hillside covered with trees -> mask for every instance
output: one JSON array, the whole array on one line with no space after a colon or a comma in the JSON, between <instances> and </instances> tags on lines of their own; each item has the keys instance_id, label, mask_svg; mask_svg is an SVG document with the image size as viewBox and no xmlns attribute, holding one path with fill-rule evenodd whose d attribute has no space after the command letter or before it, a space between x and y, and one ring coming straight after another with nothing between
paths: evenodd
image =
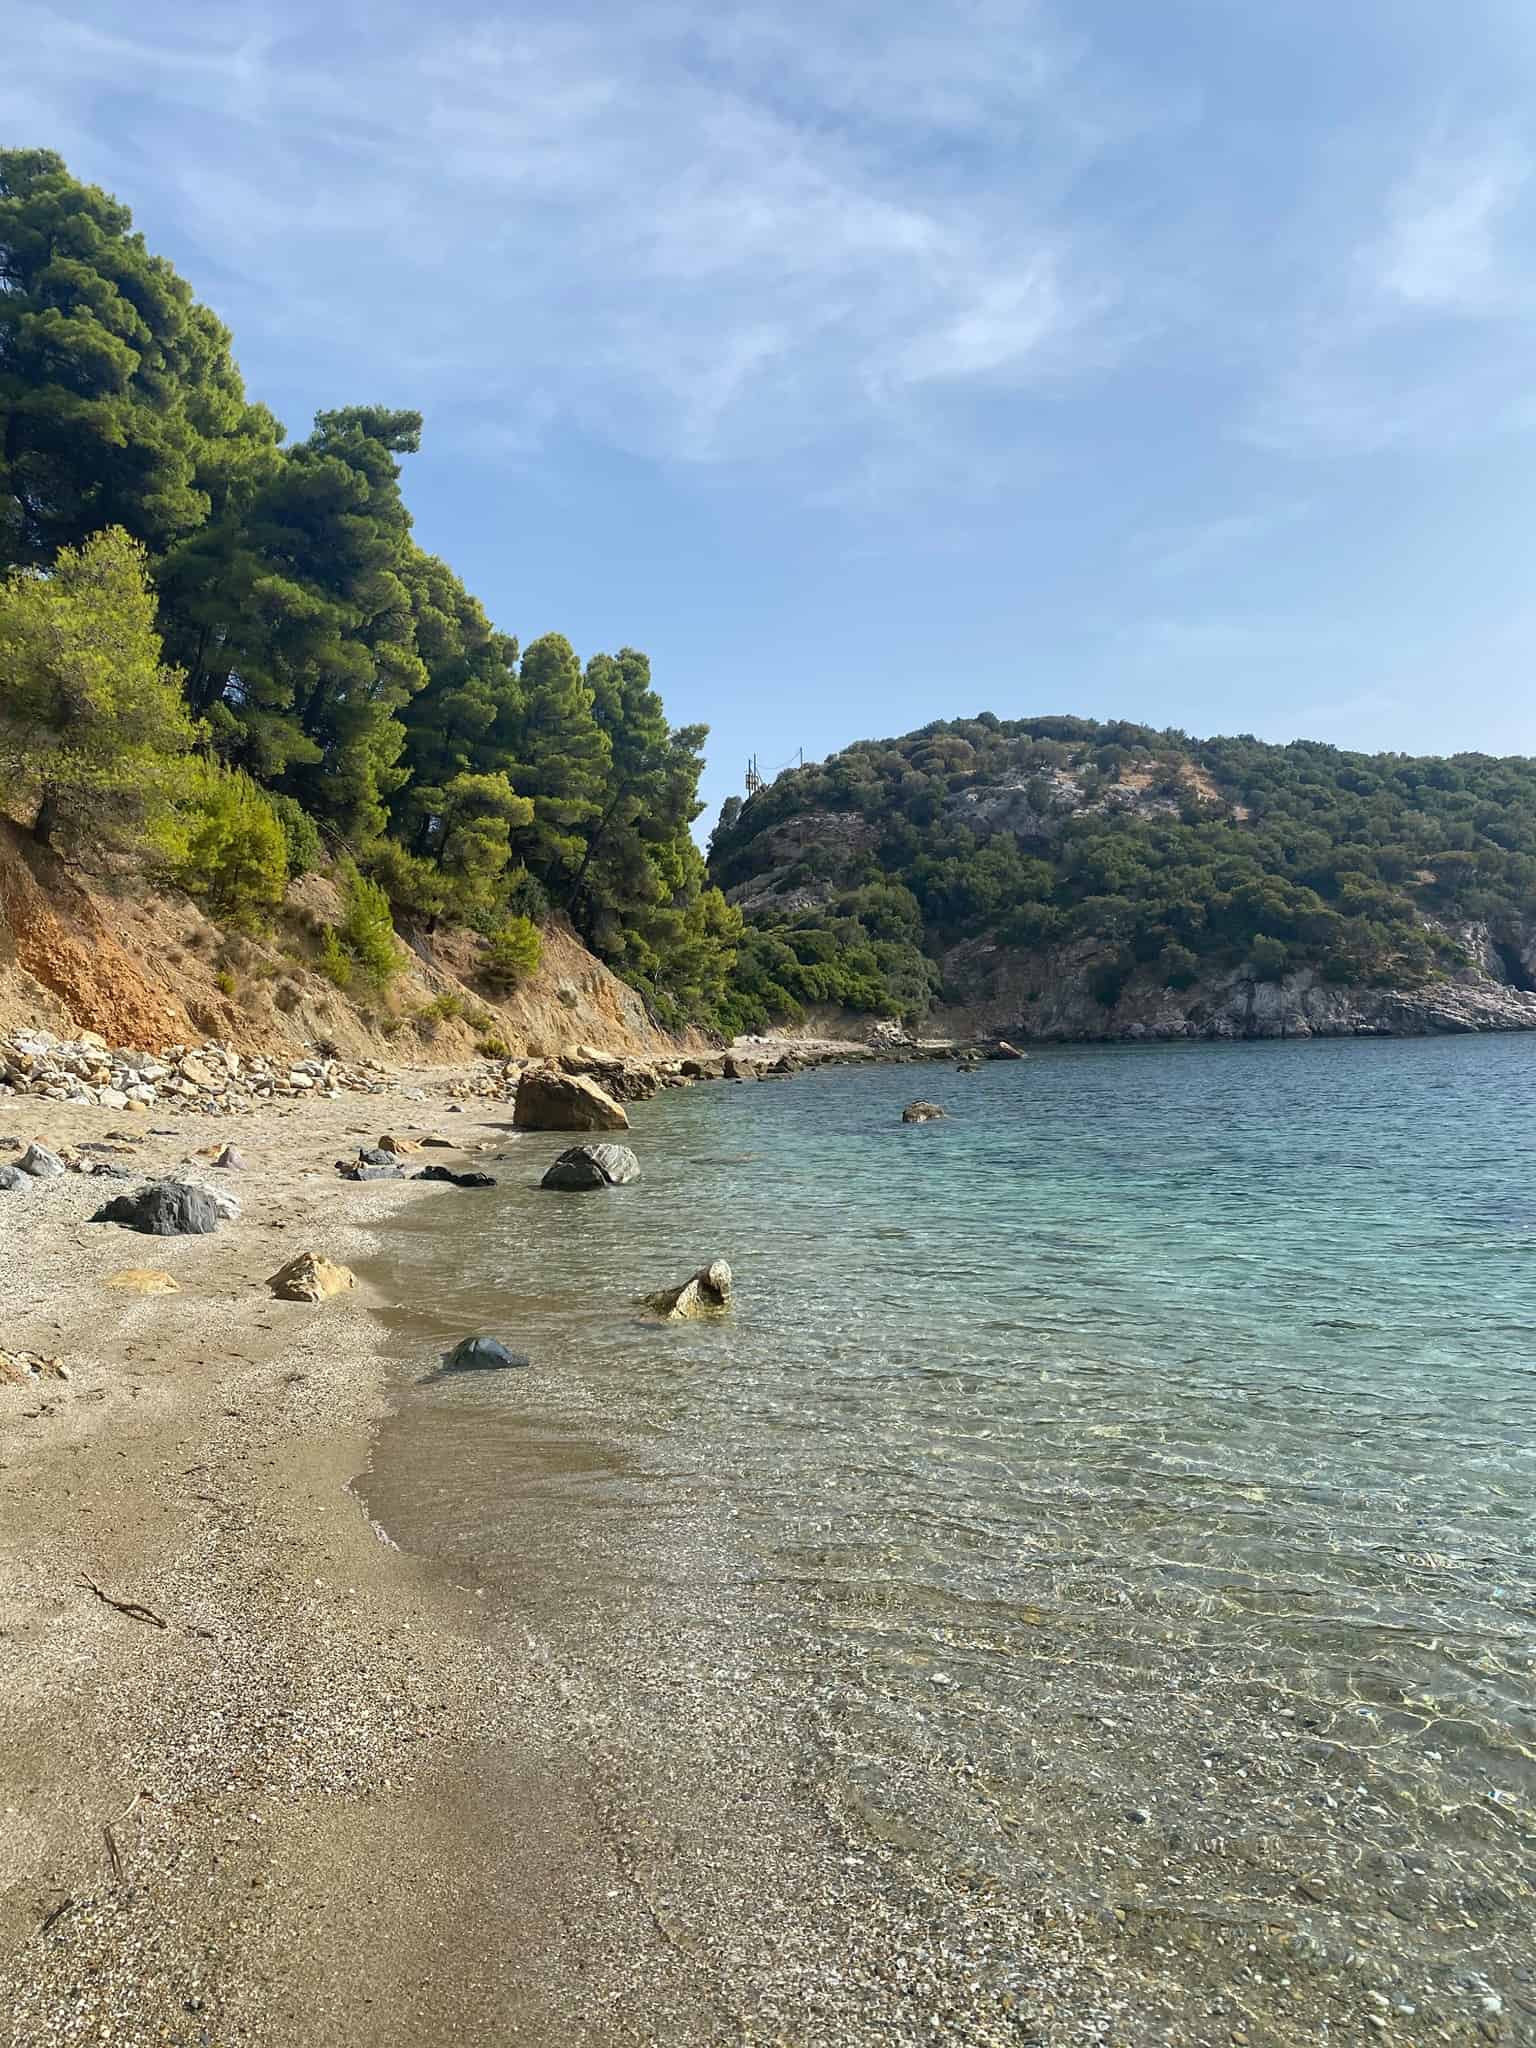
<instances>
[{"instance_id":1,"label":"hillside covered with trees","mask_svg":"<svg viewBox=\"0 0 1536 2048\"><path fill-rule=\"evenodd\" d=\"M1468 755L1447 759L1355 754L1308 742L1272 746L1246 736L1198 741L1181 732L1060 717L1006 721L989 715L933 724L899 740L861 743L726 807L711 845L710 874L750 919L736 975L736 1005L755 1021L825 1002L896 1015L920 1010L946 992L963 1001L969 991L945 984L992 948L1075 966L1100 1004L1111 1007L1132 979L1177 991L1236 968L1269 982L1308 968L1335 986L1408 988L1469 966L1468 929L1486 931L1495 971L1516 988L1530 988L1530 921L1536 917L1536 761Z\"/></svg>"},{"instance_id":2,"label":"hillside covered with trees","mask_svg":"<svg viewBox=\"0 0 1536 2048\"><path fill-rule=\"evenodd\" d=\"M670 727L643 653L627 648L582 660L558 633L524 646L495 626L449 566L417 545L401 490L401 460L419 447L421 416L364 404L323 412L297 442L245 391L227 330L133 228L127 207L79 181L47 150L2 150L0 161L0 763L6 809L66 853L125 836L224 918L261 920L295 875L325 859L349 879L349 931L336 941L360 967L384 961L390 912L402 925L464 922L484 934L488 975L512 982L538 957L540 919L563 911L590 947L634 984L662 1022L715 1021L723 1002L741 919L709 884L692 833L706 727Z\"/></svg>"},{"instance_id":3,"label":"hillside covered with trees","mask_svg":"<svg viewBox=\"0 0 1536 2048\"><path fill-rule=\"evenodd\" d=\"M128 210L43 150L0 150L0 799L35 839L73 857L121 848L235 926L271 920L297 876L324 864L341 885L346 914L325 935L321 965L339 984L388 982L397 929L470 928L486 987L512 989L538 965L542 926L554 912L638 991L660 1024L757 1030L821 1005L916 1020L944 998L966 1002L999 958L1029 960L1037 983L1073 977L1108 1011L1128 987L1181 991L1235 972L1271 984L1305 971L1336 988L1411 987L1472 970L1529 990L1536 964L1536 763L1472 755L1430 761L1055 718L940 721L900 740L861 743L725 806L706 865L693 839L705 726L671 727L642 652L578 654L558 633L521 646L414 536L400 480L423 429L419 414L362 404L323 412L296 442L244 388L227 330L133 228Z\"/></svg>"}]
</instances>

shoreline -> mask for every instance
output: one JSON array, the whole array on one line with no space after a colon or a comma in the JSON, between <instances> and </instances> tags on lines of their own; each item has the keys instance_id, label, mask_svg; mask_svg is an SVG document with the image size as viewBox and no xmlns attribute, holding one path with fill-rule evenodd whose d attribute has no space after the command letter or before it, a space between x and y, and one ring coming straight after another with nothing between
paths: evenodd
<instances>
[{"instance_id":1,"label":"shoreline","mask_svg":"<svg viewBox=\"0 0 1536 2048\"><path fill-rule=\"evenodd\" d=\"M4 1348L62 1355L72 1378L0 1388L0 1663L9 1711L0 1789L0 1996L11 2048L90 2040L222 2048L436 2048L436 2043L765 2041L746 2016L776 1969L797 1987L843 1965L847 1982L798 2017L796 2043L902 2039L875 2011L909 2015L912 1926L843 1870L821 1814L803 1803L789 1728L716 1748L713 1770L678 1779L584 1663L549 1657L530 1614L498 1639L475 1587L396 1544L370 1521L364 1496L381 1429L398 1409L398 1352L367 1269L386 1259L390 1225L422 1200L471 1205L483 1197L448 1187L341 1183L332 1160L383 1131L451 1136L472 1164L520 1148L500 1123L398 1093L431 1076L399 1073L389 1093L217 1116L179 1114L169 1135L146 1129L137 1151L147 1173L190 1168L238 1193L244 1214L211 1236L162 1239L84 1222L112 1185L74 1172L0 1199L0 1255L13 1275ZM687 1810L699 1835L725 1821L749 1799L792 1914L764 1940L749 1913L702 1944L667 1903L670 1887L723 1881L719 1856L682 1851L670 1823ZM280 1264L304 1249L366 1269L355 1291L317 1306L273 1301L264 1281ZM68 1145L122 1126L120 1113L24 1098L6 1104L5 1133ZM137 1265L170 1271L182 1292L142 1298L108 1288L107 1274ZM1042 1934L1057 1997L1080 1964L1071 1928ZM190 1155L233 1140L248 1168L224 1177ZM991 2040L991 2032L929 2027L922 2039ZM689 1665L679 1648L663 1661L680 1683Z\"/></svg>"}]
</instances>

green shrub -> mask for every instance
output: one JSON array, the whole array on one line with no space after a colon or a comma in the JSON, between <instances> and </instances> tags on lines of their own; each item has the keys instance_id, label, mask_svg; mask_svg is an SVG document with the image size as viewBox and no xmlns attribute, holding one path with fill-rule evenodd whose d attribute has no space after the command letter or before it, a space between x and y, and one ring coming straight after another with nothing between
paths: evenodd
<instances>
[{"instance_id":1,"label":"green shrub","mask_svg":"<svg viewBox=\"0 0 1536 2048\"><path fill-rule=\"evenodd\" d=\"M339 930L342 943L364 981L376 992L385 990L400 971L401 961L389 900L382 888L349 866L343 881L344 912Z\"/></svg>"},{"instance_id":2,"label":"green shrub","mask_svg":"<svg viewBox=\"0 0 1536 2048\"><path fill-rule=\"evenodd\" d=\"M248 776L211 761L189 760L180 765L169 810L155 822L153 833L169 877L226 922L266 925L282 900L288 879L286 842L283 828L268 798Z\"/></svg>"},{"instance_id":3,"label":"green shrub","mask_svg":"<svg viewBox=\"0 0 1536 2048\"><path fill-rule=\"evenodd\" d=\"M510 1053L510 1046L503 1038L496 1036L486 1036L477 1041L476 1050L483 1057L494 1059L508 1057Z\"/></svg>"},{"instance_id":4,"label":"green shrub","mask_svg":"<svg viewBox=\"0 0 1536 2048\"><path fill-rule=\"evenodd\" d=\"M538 971L542 956L542 936L537 926L527 917L515 916L505 922L490 941L481 963L481 974L489 984L500 990L511 990Z\"/></svg>"},{"instance_id":5,"label":"green shrub","mask_svg":"<svg viewBox=\"0 0 1536 2048\"><path fill-rule=\"evenodd\" d=\"M231 969L224 968L219 970L215 977L215 985L225 997L233 998L237 992L238 983L235 975Z\"/></svg>"},{"instance_id":6,"label":"green shrub","mask_svg":"<svg viewBox=\"0 0 1536 2048\"><path fill-rule=\"evenodd\" d=\"M355 977L356 963L343 944L336 927L327 927L322 936L318 971L340 989L345 990L350 988Z\"/></svg>"},{"instance_id":7,"label":"green shrub","mask_svg":"<svg viewBox=\"0 0 1536 2048\"><path fill-rule=\"evenodd\" d=\"M316 823L295 799L285 794L269 794L268 801L282 830L285 842L288 877L292 879L317 869L323 860L323 845Z\"/></svg>"}]
</instances>

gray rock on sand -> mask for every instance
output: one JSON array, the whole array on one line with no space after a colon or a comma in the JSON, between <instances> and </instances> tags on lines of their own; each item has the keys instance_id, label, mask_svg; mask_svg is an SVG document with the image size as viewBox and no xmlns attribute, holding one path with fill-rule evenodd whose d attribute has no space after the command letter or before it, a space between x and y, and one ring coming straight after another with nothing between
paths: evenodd
<instances>
[{"instance_id":1,"label":"gray rock on sand","mask_svg":"<svg viewBox=\"0 0 1536 2048\"><path fill-rule=\"evenodd\" d=\"M442 1357L443 1371L472 1370L487 1370L530 1367L532 1360L525 1354L512 1352L498 1340L484 1335L463 1339Z\"/></svg>"},{"instance_id":2,"label":"gray rock on sand","mask_svg":"<svg viewBox=\"0 0 1536 2048\"><path fill-rule=\"evenodd\" d=\"M558 1131L623 1130L630 1128L626 1110L587 1076L566 1074L547 1067L527 1070L518 1081L513 1117L515 1128Z\"/></svg>"},{"instance_id":3,"label":"gray rock on sand","mask_svg":"<svg viewBox=\"0 0 1536 2048\"><path fill-rule=\"evenodd\" d=\"M672 1321L694 1319L724 1312L731 1304L733 1279L731 1268L725 1260L717 1260L700 1269L681 1285L642 1297L643 1305Z\"/></svg>"},{"instance_id":4,"label":"gray rock on sand","mask_svg":"<svg viewBox=\"0 0 1536 2048\"><path fill-rule=\"evenodd\" d=\"M211 1162L213 1168L237 1171L244 1170L246 1166L245 1158L234 1144L226 1144Z\"/></svg>"},{"instance_id":5,"label":"gray rock on sand","mask_svg":"<svg viewBox=\"0 0 1536 2048\"><path fill-rule=\"evenodd\" d=\"M241 1202L233 1193L221 1186L213 1186L185 1175L176 1175L175 1184L194 1189L212 1201L221 1220L233 1222L239 1220L241 1212Z\"/></svg>"},{"instance_id":6,"label":"gray rock on sand","mask_svg":"<svg viewBox=\"0 0 1536 2048\"><path fill-rule=\"evenodd\" d=\"M65 1171L64 1161L48 1148L34 1142L29 1145L17 1164L19 1171L34 1178L50 1178L62 1175Z\"/></svg>"},{"instance_id":7,"label":"gray rock on sand","mask_svg":"<svg viewBox=\"0 0 1536 2048\"><path fill-rule=\"evenodd\" d=\"M32 1176L22 1173L17 1167L6 1165L0 1167L0 1191L7 1192L23 1191L32 1185Z\"/></svg>"},{"instance_id":8,"label":"gray rock on sand","mask_svg":"<svg viewBox=\"0 0 1536 2048\"><path fill-rule=\"evenodd\" d=\"M213 1234L220 1220L218 1207L209 1192L190 1184L167 1181L148 1184L132 1193L113 1198L90 1218L91 1222L114 1223L151 1235Z\"/></svg>"},{"instance_id":9,"label":"gray rock on sand","mask_svg":"<svg viewBox=\"0 0 1536 2048\"><path fill-rule=\"evenodd\" d=\"M566 1149L553 1163L541 1180L541 1188L560 1190L589 1190L632 1183L642 1176L636 1154L629 1147L608 1143L590 1143Z\"/></svg>"},{"instance_id":10,"label":"gray rock on sand","mask_svg":"<svg viewBox=\"0 0 1536 2048\"><path fill-rule=\"evenodd\" d=\"M929 1101L920 1100L909 1104L902 1112L902 1122L908 1124L913 1124L945 1118L947 1113L942 1107Z\"/></svg>"}]
</instances>

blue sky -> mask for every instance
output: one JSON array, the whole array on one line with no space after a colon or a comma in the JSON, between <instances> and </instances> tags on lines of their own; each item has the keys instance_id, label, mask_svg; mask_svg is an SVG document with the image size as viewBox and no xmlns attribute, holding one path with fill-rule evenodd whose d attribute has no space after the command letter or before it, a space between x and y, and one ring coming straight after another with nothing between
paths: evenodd
<instances>
[{"instance_id":1,"label":"blue sky","mask_svg":"<svg viewBox=\"0 0 1536 2048\"><path fill-rule=\"evenodd\" d=\"M789 0L759 9L680 0L561 8L198 0L198 5L0 0L0 136L59 148L78 174L108 186L232 327L247 383L300 436L316 408L363 401L420 407L427 436L406 477L421 542L447 557L508 631L563 630L580 649L645 647L674 720L709 721L712 802L738 787L749 752L769 767L951 714L1068 712L1363 746L1536 752L1536 156L1536 8L1527 0L1286 0L1260 7L1229 0Z\"/></svg>"}]
</instances>

